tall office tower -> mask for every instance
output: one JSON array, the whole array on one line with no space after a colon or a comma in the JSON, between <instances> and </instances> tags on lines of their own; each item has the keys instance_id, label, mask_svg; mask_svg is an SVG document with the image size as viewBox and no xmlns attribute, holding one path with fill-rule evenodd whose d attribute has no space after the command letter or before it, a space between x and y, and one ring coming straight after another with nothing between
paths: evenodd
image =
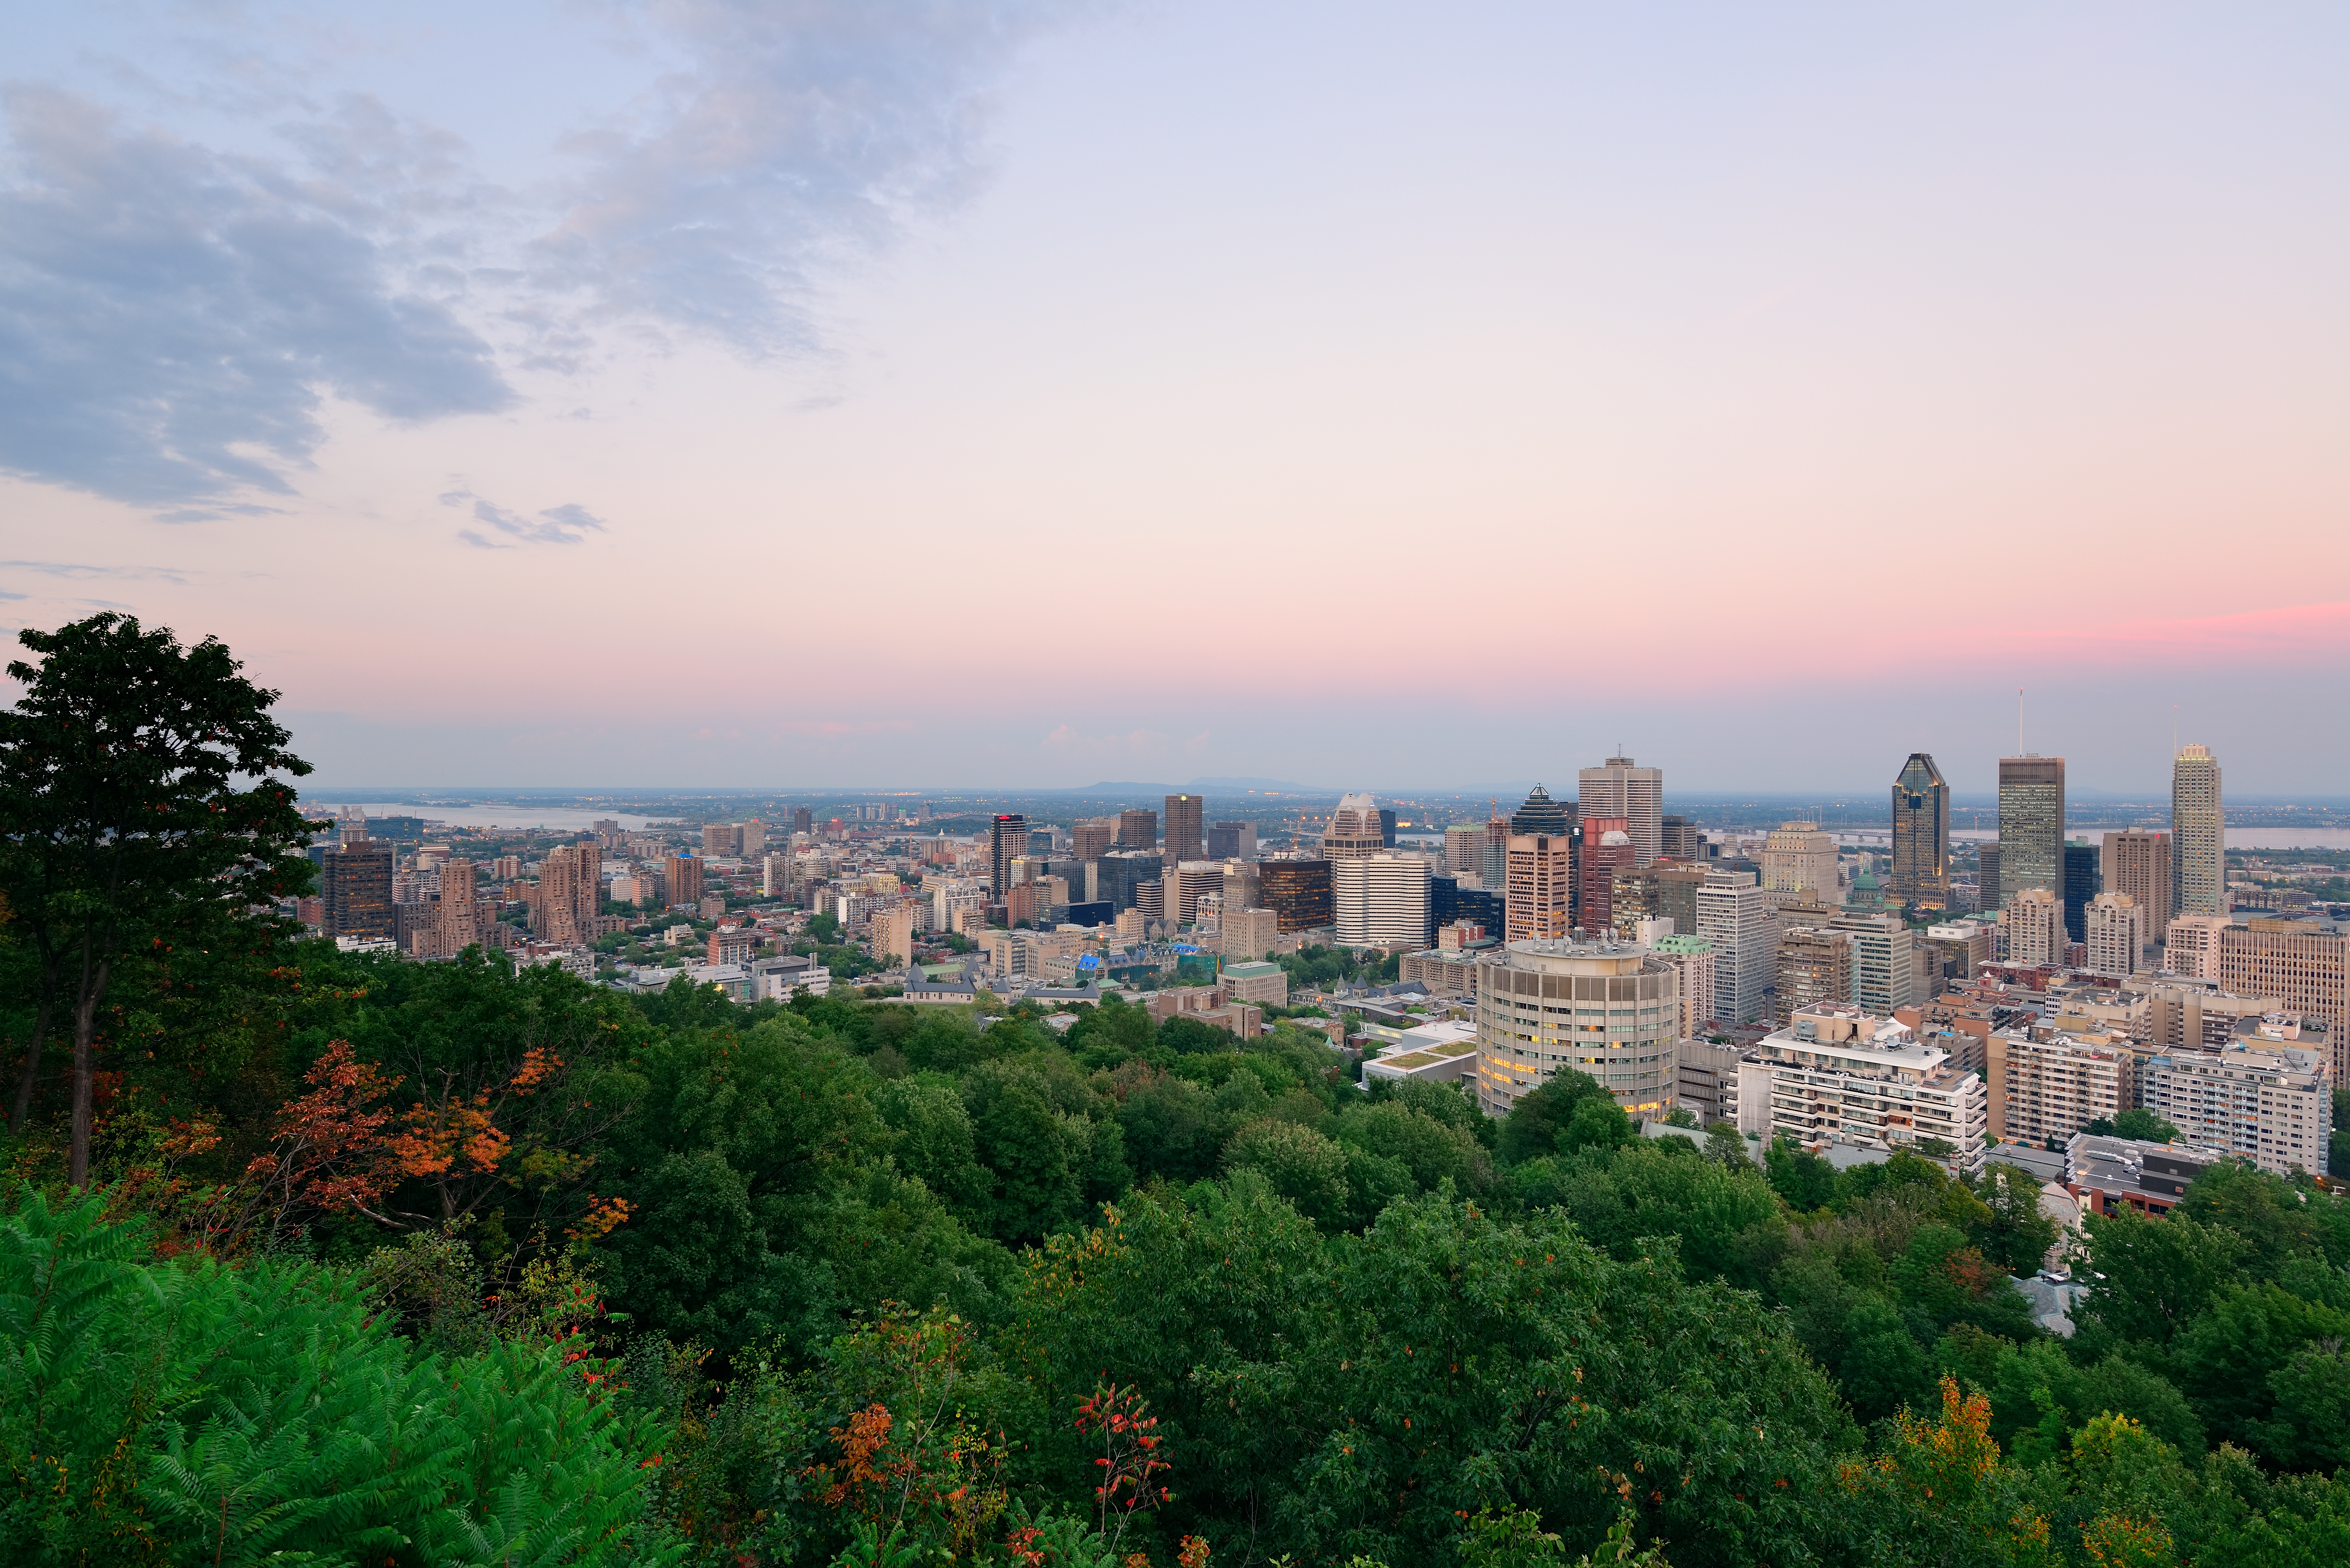
<instances>
[{"instance_id":1,"label":"tall office tower","mask_svg":"<svg viewBox=\"0 0 2350 1568\"><path fill-rule=\"evenodd\" d=\"M2085 842L2068 842L2063 846L2064 877L2063 889L2066 929L2069 940L2078 943L2085 940L2085 912L2088 903L2099 891L2099 849Z\"/></svg>"},{"instance_id":2,"label":"tall office tower","mask_svg":"<svg viewBox=\"0 0 2350 1568\"><path fill-rule=\"evenodd\" d=\"M1116 843L1118 824L1116 818L1096 817L1077 822L1072 833L1073 857L1082 862L1097 859Z\"/></svg>"},{"instance_id":3,"label":"tall office tower","mask_svg":"<svg viewBox=\"0 0 2350 1568\"><path fill-rule=\"evenodd\" d=\"M732 857L736 852L736 829L732 824L707 823L702 828L701 852L704 858Z\"/></svg>"},{"instance_id":4,"label":"tall office tower","mask_svg":"<svg viewBox=\"0 0 2350 1568\"><path fill-rule=\"evenodd\" d=\"M1564 838L1571 835L1575 815L1575 804L1555 802L1539 782L1534 787L1523 804L1508 820L1509 835L1538 835Z\"/></svg>"},{"instance_id":5,"label":"tall office tower","mask_svg":"<svg viewBox=\"0 0 2350 1568\"><path fill-rule=\"evenodd\" d=\"M1378 813L1384 847L1391 850L1396 846L1397 814L1390 808L1379 808Z\"/></svg>"},{"instance_id":6,"label":"tall office tower","mask_svg":"<svg viewBox=\"0 0 2350 1568\"><path fill-rule=\"evenodd\" d=\"M2221 990L2241 996L2279 996L2288 1013L2316 1016L2326 1025L2334 1084L2350 1082L2350 936L2308 922L2254 918L2243 926L2230 924L2219 930L2218 969Z\"/></svg>"},{"instance_id":7,"label":"tall office tower","mask_svg":"<svg viewBox=\"0 0 2350 1568\"><path fill-rule=\"evenodd\" d=\"M2189 744L2180 749L2174 762L2172 817L2174 895L2171 907L2176 914L2227 914L2229 910L2224 857L2224 823L2220 766L2207 746Z\"/></svg>"},{"instance_id":8,"label":"tall office tower","mask_svg":"<svg viewBox=\"0 0 2350 1568\"><path fill-rule=\"evenodd\" d=\"M1011 861L1028 853L1029 828L1024 814L999 814L993 817L990 831L991 892L997 901L1003 901L1013 883Z\"/></svg>"},{"instance_id":9,"label":"tall office tower","mask_svg":"<svg viewBox=\"0 0 2350 1568\"><path fill-rule=\"evenodd\" d=\"M1424 946L1430 940L1430 867L1426 861L1380 853L1372 857L1329 860L1333 908L1337 941L1347 946Z\"/></svg>"},{"instance_id":10,"label":"tall office tower","mask_svg":"<svg viewBox=\"0 0 2350 1568\"><path fill-rule=\"evenodd\" d=\"M1637 767L1630 756L1609 757L1602 765L1579 770L1579 812L1586 817L1624 818L1636 855L1636 865L1645 867L1659 857L1662 841L1661 769Z\"/></svg>"},{"instance_id":11,"label":"tall office tower","mask_svg":"<svg viewBox=\"0 0 2350 1568\"><path fill-rule=\"evenodd\" d=\"M324 859L322 894L322 929L327 936L391 939L395 934L393 898L394 854L392 844L367 839L362 820L359 836L346 836L338 846L328 851Z\"/></svg>"},{"instance_id":12,"label":"tall office tower","mask_svg":"<svg viewBox=\"0 0 2350 1568\"><path fill-rule=\"evenodd\" d=\"M2085 942L2088 970L2102 975L2126 976L2142 968L2147 941L2146 909L2131 893L2108 891L2097 894L2086 909Z\"/></svg>"},{"instance_id":13,"label":"tall office tower","mask_svg":"<svg viewBox=\"0 0 2350 1568\"><path fill-rule=\"evenodd\" d=\"M1817 822L1788 821L1766 836L1762 852L1761 886L1770 891L1804 893L1806 902L1825 906L1837 906L1843 901L1838 875L1838 851L1835 835L1821 830Z\"/></svg>"},{"instance_id":14,"label":"tall office tower","mask_svg":"<svg viewBox=\"0 0 2350 1568\"><path fill-rule=\"evenodd\" d=\"M1257 853L1255 824L1248 821L1225 821L1211 825L1208 836L1208 857L1213 859L1253 859Z\"/></svg>"},{"instance_id":15,"label":"tall office tower","mask_svg":"<svg viewBox=\"0 0 2350 1568\"><path fill-rule=\"evenodd\" d=\"M1800 926L1781 930L1775 947L1773 1007L1775 1022L1784 1025L1796 1011L1850 1002L1855 994L1855 945L1849 934L1825 928Z\"/></svg>"},{"instance_id":16,"label":"tall office tower","mask_svg":"<svg viewBox=\"0 0 2350 1568\"><path fill-rule=\"evenodd\" d=\"M1165 797L1165 841L1161 857L1170 865L1199 858L1204 854L1203 799L1193 794L1171 794Z\"/></svg>"},{"instance_id":17,"label":"tall office tower","mask_svg":"<svg viewBox=\"0 0 2350 1568\"><path fill-rule=\"evenodd\" d=\"M2001 878L2000 849L1995 841L1978 845L1978 913L1994 913L2001 906L2000 884Z\"/></svg>"},{"instance_id":18,"label":"tall office tower","mask_svg":"<svg viewBox=\"0 0 2350 1568\"><path fill-rule=\"evenodd\" d=\"M1949 902L1950 818L1950 790L1929 753L1912 753L1892 786L1892 863L1888 892L1908 909L1945 909Z\"/></svg>"},{"instance_id":19,"label":"tall office tower","mask_svg":"<svg viewBox=\"0 0 2350 1568\"><path fill-rule=\"evenodd\" d=\"M1854 989L1849 999L1859 1003L1871 1017L1886 1017L1920 999L1914 997L1915 965L1913 934L1901 916L1881 913L1850 912L1833 918L1828 928L1850 938L1854 945Z\"/></svg>"},{"instance_id":20,"label":"tall office tower","mask_svg":"<svg viewBox=\"0 0 2350 1568\"><path fill-rule=\"evenodd\" d=\"M2171 919L2172 874L2170 836L2167 833L2133 829L2105 834L2100 856L2104 892L2130 895L2142 913L2145 942L2150 945L2162 941Z\"/></svg>"},{"instance_id":21,"label":"tall office tower","mask_svg":"<svg viewBox=\"0 0 2350 1568\"><path fill-rule=\"evenodd\" d=\"M1149 809L1121 810L1117 842L1119 846L1156 853L1158 849L1158 812Z\"/></svg>"},{"instance_id":22,"label":"tall office tower","mask_svg":"<svg viewBox=\"0 0 2350 1568\"><path fill-rule=\"evenodd\" d=\"M1322 842L1322 857L1332 861L1368 857L1384 852L1387 846L1375 799L1367 794L1352 793L1344 795L1328 822Z\"/></svg>"},{"instance_id":23,"label":"tall office tower","mask_svg":"<svg viewBox=\"0 0 2350 1568\"><path fill-rule=\"evenodd\" d=\"M1262 867L1258 862L1252 861L1227 861L1222 863L1222 888L1223 906L1227 912L1263 908Z\"/></svg>"},{"instance_id":24,"label":"tall office tower","mask_svg":"<svg viewBox=\"0 0 2350 1568\"><path fill-rule=\"evenodd\" d=\"M1334 924L1332 863L1323 859L1265 860L1260 867L1262 895L1264 906L1275 911L1282 933L1327 929Z\"/></svg>"},{"instance_id":25,"label":"tall office tower","mask_svg":"<svg viewBox=\"0 0 2350 1568\"><path fill-rule=\"evenodd\" d=\"M1093 862L1094 873L1090 887L1095 901L1109 901L1115 915L1135 907L1139 898L1139 888L1145 884L1163 880L1163 863L1156 854L1128 848L1108 851Z\"/></svg>"},{"instance_id":26,"label":"tall office tower","mask_svg":"<svg viewBox=\"0 0 2350 1568\"><path fill-rule=\"evenodd\" d=\"M1482 877L1486 829L1482 824L1454 824L1447 828L1444 840L1447 868L1457 875L1463 874Z\"/></svg>"},{"instance_id":27,"label":"tall office tower","mask_svg":"<svg viewBox=\"0 0 2350 1568\"><path fill-rule=\"evenodd\" d=\"M1693 861L1703 857L1705 844L1703 831L1682 815L1667 815L1661 818L1660 828L1659 857L1665 858Z\"/></svg>"},{"instance_id":28,"label":"tall office tower","mask_svg":"<svg viewBox=\"0 0 2350 1568\"><path fill-rule=\"evenodd\" d=\"M1586 816L1583 819L1582 853L1577 874L1579 884L1574 923L1596 935L1613 927L1613 883L1616 873L1638 868L1638 851L1624 818Z\"/></svg>"},{"instance_id":29,"label":"tall office tower","mask_svg":"<svg viewBox=\"0 0 2350 1568\"><path fill-rule=\"evenodd\" d=\"M813 834L815 825L812 808L802 806L794 808L791 816L792 831L795 834Z\"/></svg>"},{"instance_id":30,"label":"tall office tower","mask_svg":"<svg viewBox=\"0 0 2350 1568\"><path fill-rule=\"evenodd\" d=\"M601 847L592 839L561 846L548 852L542 863L537 897L531 909L533 932L543 940L568 948L590 945L597 936L596 923L600 907Z\"/></svg>"},{"instance_id":31,"label":"tall office tower","mask_svg":"<svg viewBox=\"0 0 2350 1568\"><path fill-rule=\"evenodd\" d=\"M1724 1023L1754 1023L1764 1016L1767 990L1773 985L1777 929L1774 909L1751 872L1740 870L1711 871L1698 890L1699 935L1712 944L1716 963L1712 1019Z\"/></svg>"},{"instance_id":32,"label":"tall office tower","mask_svg":"<svg viewBox=\"0 0 2350 1568\"><path fill-rule=\"evenodd\" d=\"M1174 885L1175 905L1172 915L1180 926L1196 925L1202 895L1212 893L1221 900L1223 886L1223 864L1219 861L1195 859L1179 862L1175 868Z\"/></svg>"},{"instance_id":33,"label":"tall office tower","mask_svg":"<svg viewBox=\"0 0 2350 1568\"><path fill-rule=\"evenodd\" d=\"M1609 1089L1620 1107L1636 1115L1660 1117L1669 1107L1678 1072L1674 1046L1679 1033L1679 965L1639 946L1548 940L1489 950L1477 960L1477 1101L1489 1116L1505 1116L1520 1096L1563 1069L1582 1073Z\"/></svg>"},{"instance_id":34,"label":"tall office tower","mask_svg":"<svg viewBox=\"0 0 2350 1568\"><path fill-rule=\"evenodd\" d=\"M1482 849L1483 862L1480 874L1485 887L1498 894L1504 891L1506 885L1508 844L1513 831L1510 821L1494 809L1486 826L1486 835Z\"/></svg>"},{"instance_id":35,"label":"tall office tower","mask_svg":"<svg viewBox=\"0 0 2350 1568\"><path fill-rule=\"evenodd\" d=\"M1512 833L1506 838L1504 884L1505 912L1503 935L1505 942L1566 938L1572 927L1574 857L1562 822L1557 836L1548 833Z\"/></svg>"},{"instance_id":36,"label":"tall office tower","mask_svg":"<svg viewBox=\"0 0 2350 1568\"><path fill-rule=\"evenodd\" d=\"M2006 962L2018 965L2063 965L2069 939L2064 925L2063 901L2053 889L2033 888L2019 890L2001 911L1999 923L2006 933Z\"/></svg>"},{"instance_id":37,"label":"tall office tower","mask_svg":"<svg viewBox=\"0 0 2350 1568\"><path fill-rule=\"evenodd\" d=\"M2000 902L2003 905L2024 888L2043 888L2062 896L2064 882L2063 844L2065 812L2064 759L2027 754L2000 759L1998 815L2000 859Z\"/></svg>"}]
</instances>

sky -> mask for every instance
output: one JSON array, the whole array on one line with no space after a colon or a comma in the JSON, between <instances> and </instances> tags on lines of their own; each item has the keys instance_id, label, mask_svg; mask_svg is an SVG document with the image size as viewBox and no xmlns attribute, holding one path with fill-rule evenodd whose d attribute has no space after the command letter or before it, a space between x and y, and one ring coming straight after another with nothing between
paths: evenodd
<instances>
[{"instance_id":1,"label":"sky","mask_svg":"<svg viewBox=\"0 0 2350 1568\"><path fill-rule=\"evenodd\" d=\"M47 627L109 607L231 645L329 786L1035 786L1244 775L1391 791L1570 774L1620 749L1691 791L1881 788L1917 749L1971 792L2018 743L2065 755L2076 789L2158 789L2175 735L2215 748L2233 793L2350 794L2350 12L2333 5L1971 6L971 3L90 4L0 11L0 628Z\"/></svg>"}]
</instances>

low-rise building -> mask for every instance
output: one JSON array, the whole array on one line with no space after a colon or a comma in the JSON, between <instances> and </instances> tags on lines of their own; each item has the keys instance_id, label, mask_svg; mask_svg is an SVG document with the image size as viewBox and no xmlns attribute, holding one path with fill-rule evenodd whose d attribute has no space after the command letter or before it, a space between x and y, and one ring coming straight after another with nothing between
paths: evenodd
<instances>
[{"instance_id":1,"label":"low-rise building","mask_svg":"<svg viewBox=\"0 0 2350 1568\"><path fill-rule=\"evenodd\" d=\"M1226 963L1221 971L1220 980L1233 999L1253 1004L1285 1007L1288 1000L1288 979L1286 971L1278 964L1264 961Z\"/></svg>"},{"instance_id":2,"label":"low-rise building","mask_svg":"<svg viewBox=\"0 0 2350 1568\"><path fill-rule=\"evenodd\" d=\"M1365 1087L1374 1079L1458 1082L1473 1073L1479 1051L1477 1025L1467 1021L1447 1021L1420 1025L1396 1033L1393 1042L1385 1044L1380 1055L1364 1062L1363 1074Z\"/></svg>"},{"instance_id":3,"label":"low-rise building","mask_svg":"<svg viewBox=\"0 0 2350 1568\"><path fill-rule=\"evenodd\" d=\"M2084 1132L2068 1140L2066 1188L2085 1214L2108 1214L2126 1209L2150 1214L2164 1214L2176 1206L2193 1179L2210 1165L2227 1157L2223 1151L2187 1143L2165 1144Z\"/></svg>"}]
</instances>

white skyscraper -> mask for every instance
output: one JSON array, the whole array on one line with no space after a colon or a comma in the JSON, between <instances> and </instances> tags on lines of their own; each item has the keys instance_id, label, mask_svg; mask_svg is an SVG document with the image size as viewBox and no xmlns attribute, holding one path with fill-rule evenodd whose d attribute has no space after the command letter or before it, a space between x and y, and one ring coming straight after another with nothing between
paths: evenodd
<instances>
[{"instance_id":1,"label":"white skyscraper","mask_svg":"<svg viewBox=\"0 0 2350 1568\"><path fill-rule=\"evenodd\" d=\"M2223 915L2228 913L2220 766L2210 750L2199 743L2181 747L2174 762L2172 824L2172 864L2175 891L2172 905L2173 915Z\"/></svg>"},{"instance_id":2,"label":"white skyscraper","mask_svg":"<svg viewBox=\"0 0 2350 1568\"><path fill-rule=\"evenodd\" d=\"M1661 769L1637 767L1630 756L1609 757L1604 764L1579 770L1578 816L1587 818L1623 818L1635 850L1636 865L1644 868L1659 857L1662 839Z\"/></svg>"},{"instance_id":3,"label":"white skyscraper","mask_svg":"<svg viewBox=\"0 0 2350 1568\"><path fill-rule=\"evenodd\" d=\"M1699 936L1711 944L1715 961L1713 1016L1716 1022L1737 1023L1761 1020L1766 1013L1765 996L1774 979L1778 924L1773 906L1749 871L1711 872L1705 884L1698 888Z\"/></svg>"},{"instance_id":4,"label":"white skyscraper","mask_svg":"<svg viewBox=\"0 0 2350 1568\"><path fill-rule=\"evenodd\" d=\"M1399 943L1424 945L1430 939L1430 867L1425 859L1381 854L1367 857L1330 860L1333 910L1337 941L1347 946L1389 945Z\"/></svg>"}]
</instances>

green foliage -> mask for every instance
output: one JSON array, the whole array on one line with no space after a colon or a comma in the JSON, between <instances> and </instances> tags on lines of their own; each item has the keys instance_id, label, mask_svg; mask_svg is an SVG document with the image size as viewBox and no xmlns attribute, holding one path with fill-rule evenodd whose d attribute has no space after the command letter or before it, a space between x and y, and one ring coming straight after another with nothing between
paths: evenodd
<instances>
[{"instance_id":1,"label":"green foliage","mask_svg":"<svg viewBox=\"0 0 2350 1568\"><path fill-rule=\"evenodd\" d=\"M2133 1107L2121 1111L2113 1120L2113 1134L2122 1138L2165 1143L2172 1142L2178 1137L2178 1129L2151 1112L2138 1107Z\"/></svg>"}]
</instances>

